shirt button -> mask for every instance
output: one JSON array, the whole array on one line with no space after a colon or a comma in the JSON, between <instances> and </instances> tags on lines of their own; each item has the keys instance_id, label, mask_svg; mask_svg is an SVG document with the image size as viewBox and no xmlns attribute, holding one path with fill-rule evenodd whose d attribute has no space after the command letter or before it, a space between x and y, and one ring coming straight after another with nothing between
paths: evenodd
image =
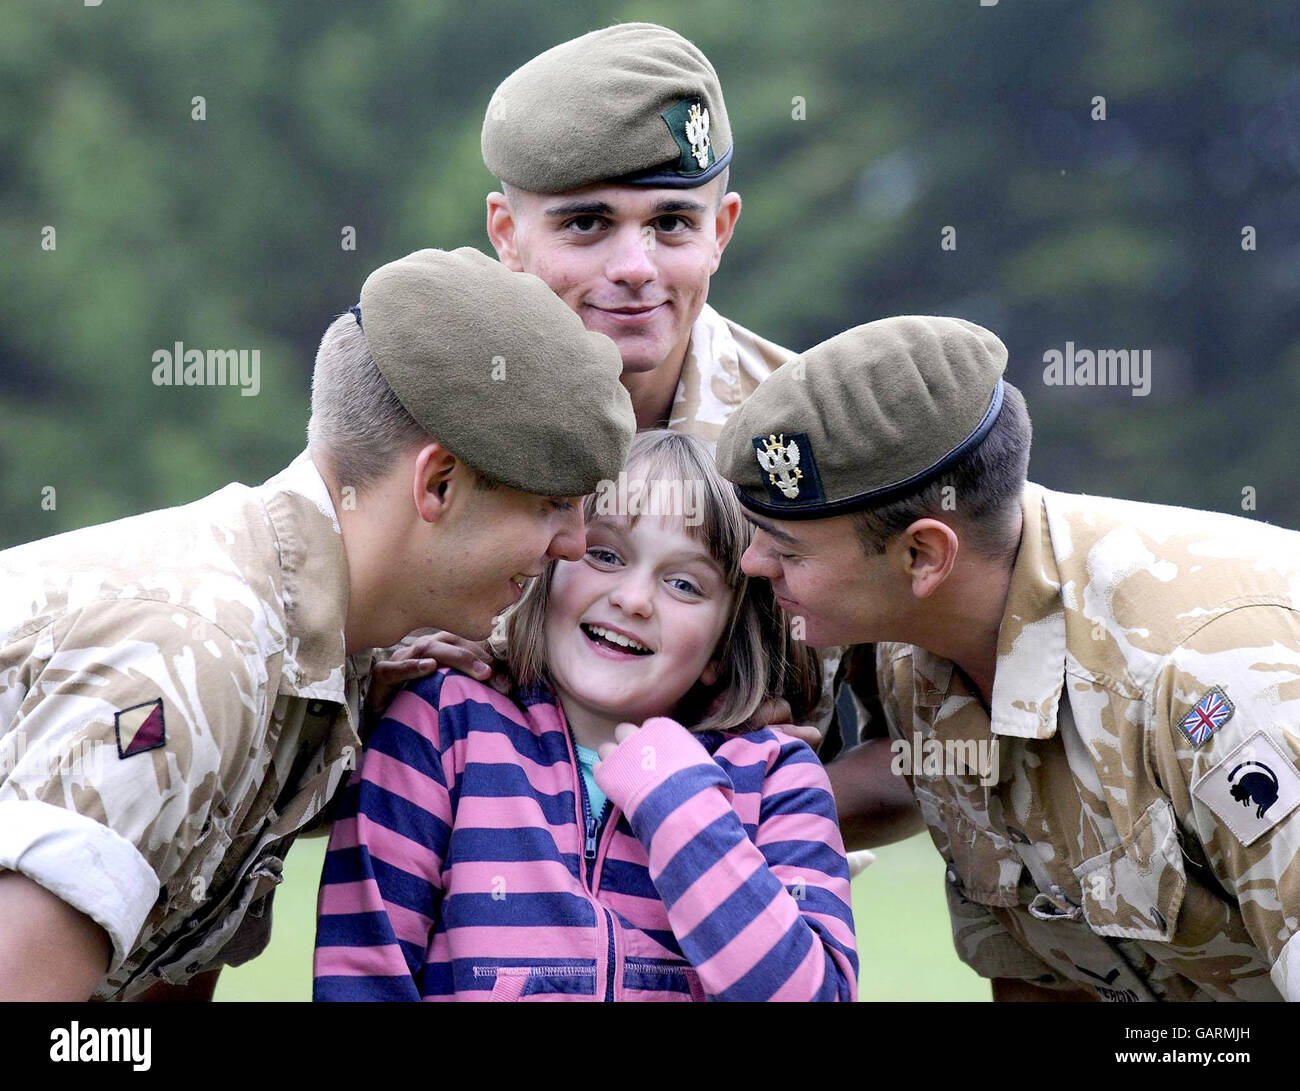
<instances>
[{"instance_id":1,"label":"shirt button","mask_svg":"<svg viewBox=\"0 0 1300 1091\"><path fill-rule=\"evenodd\" d=\"M946 870L946 878L948 882L955 884L959 882L959 877L954 867L950 866Z\"/></svg>"}]
</instances>

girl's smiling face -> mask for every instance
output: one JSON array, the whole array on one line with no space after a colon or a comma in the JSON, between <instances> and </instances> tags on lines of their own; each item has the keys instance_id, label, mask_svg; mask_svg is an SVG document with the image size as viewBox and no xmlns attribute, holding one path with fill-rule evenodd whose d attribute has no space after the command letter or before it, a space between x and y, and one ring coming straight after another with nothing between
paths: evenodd
<instances>
[{"instance_id":1,"label":"girl's smiling face","mask_svg":"<svg viewBox=\"0 0 1300 1091\"><path fill-rule=\"evenodd\" d=\"M579 561L556 561L546 608L545 639L547 671L578 739L590 746L622 720L639 724L649 717L670 714L696 683L712 684L718 678L715 653L732 611L735 594L703 543L692 536L679 519L642 515L633 522L625 517L601 517L588 523L586 555Z\"/></svg>"}]
</instances>

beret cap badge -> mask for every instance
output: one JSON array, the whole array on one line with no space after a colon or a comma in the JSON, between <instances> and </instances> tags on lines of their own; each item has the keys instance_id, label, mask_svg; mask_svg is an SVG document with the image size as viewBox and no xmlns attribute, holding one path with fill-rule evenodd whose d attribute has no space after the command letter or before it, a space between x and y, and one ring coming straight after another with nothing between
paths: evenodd
<instances>
[{"instance_id":1,"label":"beret cap badge","mask_svg":"<svg viewBox=\"0 0 1300 1091\"><path fill-rule=\"evenodd\" d=\"M699 102L690 105L685 132L687 139L691 146L691 151L702 170L709 165L709 114L707 108L703 108Z\"/></svg>"},{"instance_id":2,"label":"beret cap badge","mask_svg":"<svg viewBox=\"0 0 1300 1091\"><path fill-rule=\"evenodd\" d=\"M777 488L786 499L796 499L799 495L799 483L805 475L799 467L801 452L794 438L787 444L783 435L769 435L766 439L755 437L755 454L770 483Z\"/></svg>"}]
</instances>

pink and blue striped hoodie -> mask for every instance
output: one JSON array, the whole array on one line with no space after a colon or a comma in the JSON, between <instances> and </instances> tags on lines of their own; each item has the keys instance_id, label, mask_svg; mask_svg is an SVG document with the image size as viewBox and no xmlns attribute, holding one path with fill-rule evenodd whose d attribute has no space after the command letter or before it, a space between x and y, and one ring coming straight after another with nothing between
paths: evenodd
<instances>
[{"instance_id":1,"label":"pink and blue striped hoodie","mask_svg":"<svg viewBox=\"0 0 1300 1091\"><path fill-rule=\"evenodd\" d=\"M769 728L741 735L690 732L670 718L651 719L598 768L597 781L609 797L603 826L592 815L562 708L544 685L517 690L508 697L460 673L441 670L401 691L378 724L347 789L330 839L319 897L314 996L318 1000L855 1000L858 968L848 871L829 781L809 746Z\"/></svg>"}]
</instances>

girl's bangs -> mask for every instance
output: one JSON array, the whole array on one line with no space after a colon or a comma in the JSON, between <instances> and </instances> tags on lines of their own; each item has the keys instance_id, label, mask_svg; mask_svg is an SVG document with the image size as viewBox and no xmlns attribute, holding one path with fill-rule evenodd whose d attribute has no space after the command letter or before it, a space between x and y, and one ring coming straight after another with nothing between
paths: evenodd
<instances>
[{"instance_id":1,"label":"girl's bangs","mask_svg":"<svg viewBox=\"0 0 1300 1091\"><path fill-rule=\"evenodd\" d=\"M748 545L751 531L728 482L718 473L711 453L703 442L693 437L664 430L656 430L636 434L623 473L644 480L647 492L657 488L660 496L674 497L683 502L661 516L677 520L688 535L702 544L722 571L728 585L736 589L743 580L740 559ZM584 498L584 517L589 523L602 518L600 492ZM693 496L698 508L693 512L684 510L686 496ZM627 516L633 525L642 513L636 512Z\"/></svg>"}]
</instances>

